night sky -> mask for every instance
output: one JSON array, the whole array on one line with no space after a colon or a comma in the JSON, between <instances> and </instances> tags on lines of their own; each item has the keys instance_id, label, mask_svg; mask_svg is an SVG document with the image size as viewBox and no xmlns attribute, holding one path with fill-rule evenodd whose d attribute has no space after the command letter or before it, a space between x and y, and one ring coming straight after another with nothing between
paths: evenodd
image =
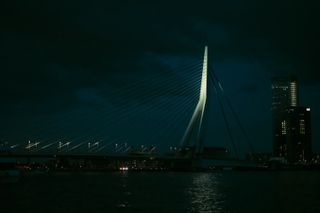
<instances>
[{"instance_id":1,"label":"night sky","mask_svg":"<svg viewBox=\"0 0 320 213\"><path fill-rule=\"evenodd\" d=\"M320 118L320 94L319 51L320 47L319 12L319 3L290 0L253 0L195 1L188 3L184 1L119 1L47 0L19 1L11 0L0 4L0 92L1 96L0 115L1 119L0 139L15 143L25 143L29 140L47 143L58 139L69 140L78 143L88 140L123 141L133 145L154 144L165 151L170 145L178 145L196 104L201 68L190 69L190 65L201 64L205 45L209 45L209 62L220 79L226 94L233 104L257 151L271 152L271 76L293 74L298 77L300 105L310 106L312 112L313 146L316 152L320 150L319 122ZM205 130L205 144L223 146L228 139L214 92L209 87L209 92ZM235 137L239 139L239 148L245 150L245 144L240 137Z\"/></svg>"}]
</instances>

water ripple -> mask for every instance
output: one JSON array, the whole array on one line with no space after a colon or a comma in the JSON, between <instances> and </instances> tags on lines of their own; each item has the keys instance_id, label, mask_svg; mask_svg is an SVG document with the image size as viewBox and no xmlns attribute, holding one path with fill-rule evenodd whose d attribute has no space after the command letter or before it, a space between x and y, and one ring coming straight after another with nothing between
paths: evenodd
<instances>
[{"instance_id":1,"label":"water ripple","mask_svg":"<svg viewBox=\"0 0 320 213\"><path fill-rule=\"evenodd\" d=\"M191 200L191 207L189 211L191 213L197 212L202 213L216 212L215 213L225 212L223 205L225 201L225 196L219 192L219 188L220 182L218 181L217 174L205 173L198 174L194 174L191 187L187 191L187 192Z\"/></svg>"}]
</instances>

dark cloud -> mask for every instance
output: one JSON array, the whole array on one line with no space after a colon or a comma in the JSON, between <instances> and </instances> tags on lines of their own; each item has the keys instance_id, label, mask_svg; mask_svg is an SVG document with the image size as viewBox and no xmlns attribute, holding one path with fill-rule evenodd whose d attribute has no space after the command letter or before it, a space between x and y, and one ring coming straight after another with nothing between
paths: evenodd
<instances>
[{"instance_id":1,"label":"dark cloud","mask_svg":"<svg viewBox=\"0 0 320 213\"><path fill-rule=\"evenodd\" d=\"M245 85L241 85L239 88L239 91L242 92L252 93L253 92L257 92L257 91L259 88L257 84L243 84Z\"/></svg>"}]
</instances>

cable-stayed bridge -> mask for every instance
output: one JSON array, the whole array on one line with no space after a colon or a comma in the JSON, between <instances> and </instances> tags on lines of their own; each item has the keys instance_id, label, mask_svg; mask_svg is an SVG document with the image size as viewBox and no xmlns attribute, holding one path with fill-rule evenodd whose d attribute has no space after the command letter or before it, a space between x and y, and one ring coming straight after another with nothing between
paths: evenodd
<instances>
[{"instance_id":1,"label":"cable-stayed bridge","mask_svg":"<svg viewBox=\"0 0 320 213\"><path fill-rule=\"evenodd\" d=\"M178 144L173 144L165 155L157 153L157 144L132 145L128 139L124 137L118 137L111 139L94 139L81 136L72 139L62 138L58 140L30 140L25 143L19 143L5 142L1 145L8 147L12 156L23 158L54 158L58 157L68 159L84 159L88 158L103 159L155 159L188 159L186 160L200 159L206 157L223 160L238 159L239 155L236 144L227 116L226 108L227 106L239 127L247 142L249 152L253 152L253 148L248 135L242 125L229 99L225 96L223 88L213 69L208 63L208 47L206 46L204 52L203 60L201 64L183 66L183 70L202 70L190 74L186 72L187 78L200 80L190 86L182 85L178 86L171 82L165 81L158 83L151 96L141 98L135 97L139 101L146 103L154 100L163 93L162 89L169 94L180 97L184 97L183 102L184 107L179 110L180 116L173 115L166 127L170 130L168 134L177 134L170 124L178 124L191 113L191 117L187 121L187 125ZM213 88L218 100L221 112L229 138L226 139L225 148L221 148L211 149L211 154L205 154L208 149L204 143L204 139L206 135L204 128L204 121L207 104L208 93L207 92L209 83ZM151 107L143 109L144 113L159 109L159 108L169 115L176 112L170 112L170 108L164 100L157 104L157 108ZM111 124L133 117L132 113L128 112L123 109L113 112L118 114L116 121L109 121ZM127 88L128 92L126 96L132 98L135 96L134 88L138 88L146 82L139 82ZM146 140L155 141L156 138L161 138L160 134L156 132ZM194 96L188 96L189 91L198 91ZM161 128L165 129L164 126L155 124L153 128ZM118 91L114 97L121 97L121 92ZM157 80L157 75L150 81ZM105 112L101 112L100 116L103 116ZM137 108L142 107L138 103ZM178 134L175 138L179 138Z\"/></svg>"}]
</instances>

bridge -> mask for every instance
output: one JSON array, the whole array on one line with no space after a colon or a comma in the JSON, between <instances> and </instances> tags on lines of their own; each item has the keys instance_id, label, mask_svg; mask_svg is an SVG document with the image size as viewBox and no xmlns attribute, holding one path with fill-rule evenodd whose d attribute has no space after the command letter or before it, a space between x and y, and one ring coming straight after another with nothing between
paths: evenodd
<instances>
[{"instance_id":1,"label":"bridge","mask_svg":"<svg viewBox=\"0 0 320 213\"><path fill-rule=\"evenodd\" d=\"M10 155L25 163L36 162L40 162L44 160L51 161L57 164L68 161L68 165L72 162L78 167L83 167L86 161L101 164L108 162L114 167L122 167L126 164L126 167L135 168L136 164L142 163L151 162L151 168L169 168L173 163L175 167L185 168L194 165L196 161L207 159L211 160L211 165L241 165L238 160L239 156L227 117L224 105L228 106L248 144L249 152L253 152L253 148L249 138L228 98L224 94L223 88L213 69L208 64L208 47L206 46L204 52L203 60L201 70L200 87L197 102L179 145L171 146L167 153L160 155L157 151L156 145L142 145L135 147L129 144L125 138L117 138L110 141L98 140L86 140L76 144L72 141L58 140L48 143L44 143L37 141L29 141L24 144L16 144L7 142L2 143L2 147L9 147L7 151ZM226 148L207 148L203 142L204 132L203 124L206 110L208 83L212 83L215 93L218 98L221 111L229 137L229 143L226 143ZM0 157L7 156L3 154Z\"/></svg>"}]
</instances>

